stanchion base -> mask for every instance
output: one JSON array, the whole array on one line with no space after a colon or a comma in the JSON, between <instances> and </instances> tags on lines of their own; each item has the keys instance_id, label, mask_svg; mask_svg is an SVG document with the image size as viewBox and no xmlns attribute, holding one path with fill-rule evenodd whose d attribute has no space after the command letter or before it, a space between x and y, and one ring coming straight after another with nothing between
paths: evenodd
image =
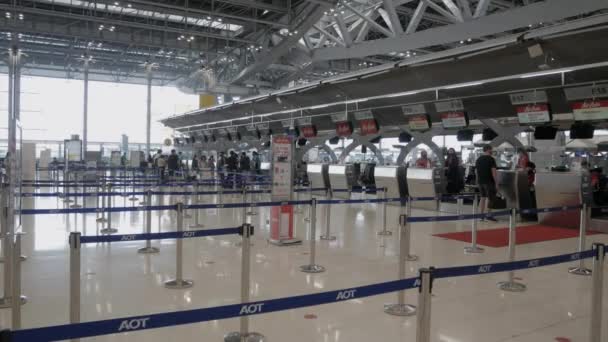
<instances>
[{"instance_id":1,"label":"stanchion base","mask_svg":"<svg viewBox=\"0 0 608 342\"><path fill-rule=\"evenodd\" d=\"M306 265L300 266L300 271L306 273L320 273L325 272L326 269L323 266L315 264L309 264L311 265Z\"/></svg>"},{"instance_id":2,"label":"stanchion base","mask_svg":"<svg viewBox=\"0 0 608 342\"><path fill-rule=\"evenodd\" d=\"M326 240L331 241L336 240L336 236L331 236L321 235L320 238L322 240Z\"/></svg>"},{"instance_id":3,"label":"stanchion base","mask_svg":"<svg viewBox=\"0 0 608 342\"><path fill-rule=\"evenodd\" d=\"M411 316L416 315L417 311L415 306L407 304L386 304L384 307L384 312L391 315L398 316Z\"/></svg>"},{"instance_id":4,"label":"stanchion base","mask_svg":"<svg viewBox=\"0 0 608 342\"><path fill-rule=\"evenodd\" d=\"M145 247L138 249L137 253L138 252L140 254L152 254L159 253L159 248L155 247Z\"/></svg>"},{"instance_id":5,"label":"stanchion base","mask_svg":"<svg viewBox=\"0 0 608 342\"><path fill-rule=\"evenodd\" d=\"M104 223L107 222L107 219L103 218L98 218L97 217L96 222L100 223Z\"/></svg>"},{"instance_id":6,"label":"stanchion base","mask_svg":"<svg viewBox=\"0 0 608 342\"><path fill-rule=\"evenodd\" d=\"M475 254L484 253L484 249L476 246L466 246L468 247L464 247L464 253L467 254Z\"/></svg>"},{"instance_id":7,"label":"stanchion base","mask_svg":"<svg viewBox=\"0 0 608 342\"><path fill-rule=\"evenodd\" d=\"M10 308L12 305L12 301L10 297L8 298L0 298L0 309L6 308ZM20 298L21 304L21 305L25 305L28 301L27 297L22 295Z\"/></svg>"},{"instance_id":8,"label":"stanchion base","mask_svg":"<svg viewBox=\"0 0 608 342\"><path fill-rule=\"evenodd\" d=\"M573 268L569 268L568 272L572 274L579 275L589 276L592 275L592 270L586 268L576 267L571 267Z\"/></svg>"},{"instance_id":9,"label":"stanchion base","mask_svg":"<svg viewBox=\"0 0 608 342\"><path fill-rule=\"evenodd\" d=\"M118 232L118 230L114 228L104 228L100 230L100 233L105 234L114 234Z\"/></svg>"},{"instance_id":10,"label":"stanchion base","mask_svg":"<svg viewBox=\"0 0 608 342\"><path fill-rule=\"evenodd\" d=\"M192 228L204 228L204 225L199 223L195 224L193 224L188 227Z\"/></svg>"},{"instance_id":11,"label":"stanchion base","mask_svg":"<svg viewBox=\"0 0 608 342\"><path fill-rule=\"evenodd\" d=\"M172 280L165 282L164 286L168 289L184 289L193 287L193 281L189 280Z\"/></svg>"},{"instance_id":12,"label":"stanchion base","mask_svg":"<svg viewBox=\"0 0 608 342\"><path fill-rule=\"evenodd\" d=\"M266 340L265 336L259 333L253 332L248 333L246 334L242 334L239 332L233 332L226 334L224 338L224 342L262 342L266 341Z\"/></svg>"},{"instance_id":13,"label":"stanchion base","mask_svg":"<svg viewBox=\"0 0 608 342\"><path fill-rule=\"evenodd\" d=\"M252 211L250 211L245 214L248 216L257 216L258 214L259 213Z\"/></svg>"},{"instance_id":14,"label":"stanchion base","mask_svg":"<svg viewBox=\"0 0 608 342\"><path fill-rule=\"evenodd\" d=\"M70 199L66 199L62 201L65 203L73 203L74 201Z\"/></svg>"},{"instance_id":15,"label":"stanchion base","mask_svg":"<svg viewBox=\"0 0 608 342\"><path fill-rule=\"evenodd\" d=\"M384 236L391 236L392 234L392 232L387 230L385 230L378 232L377 235Z\"/></svg>"},{"instance_id":16,"label":"stanchion base","mask_svg":"<svg viewBox=\"0 0 608 342\"><path fill-rule=\"evenodd\" d=\"M82 205L76 204L72 204L74 205L70 205L70 208L74 209L77 208L82 208Z\"/></svg>"},{"instance_id":17,"label":"stanchion base","mask_svg":"<svg viewBox=\"0 0 608 342\"><path fill-rule=\"evenodd\" d=\"M149 206L150 204L148 202L144 201L141 201L138 203L142 206Z\"/></svg>"},{"instance_id":18,"label":"stanchion base","mask_svg":"<svg viewBox=\"0 0 608 342\"><path fill-rule=\"evenodd\" d=\"M280 246L286 246L300 244L302 243L302 240L294 238L290 239L285 239L279 240L269 239L268 242L275 245Z\"/></svg>"},{"instance_id":19,"label":"stanchion base","mask_svg":"<svg viewBox=\"0 0 608 342\"><path fill-rule=\"evenodd\" d=\"M132 197L127 200L131 201L136 201L140 200L136 197Z\"/></svg>"},{"instance_id":20,"label":"stanchion base","mask_svg":"<svg viewBox=\"0 0 608 342\"><path fill-rule=\"evenodd\" d=\"M503 282L500 282L497 284L500 289L504 291L513 292L524 292L527 288L525 284L515 282L507 281Z\"/></svg>"},{"instance_id":21,"label":"stanchion base","mask_svg":"<svg viewBox=\"0 0 608 342\"><path fill-rule=\"evenodd\" d=\"M420 258L418 256L414 255L410 255L406 256L405 260L408 261L416 261Z\"/></svg>"}]
</instances>

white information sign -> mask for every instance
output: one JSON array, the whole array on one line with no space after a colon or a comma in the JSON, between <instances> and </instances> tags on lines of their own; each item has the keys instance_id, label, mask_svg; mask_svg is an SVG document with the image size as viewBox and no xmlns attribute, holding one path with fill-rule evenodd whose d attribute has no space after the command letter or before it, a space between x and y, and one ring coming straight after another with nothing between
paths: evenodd
<instances>
[{"instance_id":1,"label":"white information sign","mask_svg":"<svg viewBox=\"0 0 608 342\"><path fill-rule=\"evenodd\" d=\"M272 138L271 150L272 154L272 181L271 196L273 200L290 200L293 180L292 173L292 161L293 147L292 138L286 135L273 135Z\"/></svg>"}]
</instances>

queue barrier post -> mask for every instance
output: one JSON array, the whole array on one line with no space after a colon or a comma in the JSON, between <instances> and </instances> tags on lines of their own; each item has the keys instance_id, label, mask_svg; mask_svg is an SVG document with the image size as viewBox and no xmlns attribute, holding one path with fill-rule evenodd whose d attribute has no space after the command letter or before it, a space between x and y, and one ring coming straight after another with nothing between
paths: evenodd
<instances>
[{"instance_id":1,"label":"queue barrier post","mask_svg":"<svg viewBox=\"0 0 608 342\"><path fill-rule=\"evenodd\" d=\"M131 187L133 192L135 192L136 175L136 171L133 169L131 173L132 177ZM139 201L135 194L131 194L133 195L129 198L129 201L134 202ZM126 184L128 182L128 178L126 178L125 181Z\"/></svg>"},{"instance_id":2,"label":"queue barrier post","mask_svg":"<svg viewBox=\"0 0 608 342\"><path fill-rule=\"evenodd\" d=\"M241 285L241 304L249 303L250 299L250 261L251 259L250 238L254 233L254 227L248 223L244 223L239 233L242 237L241 248L242 248ZM265 336L259 333L249 331L249 315L240 316L240 327L239 331L226 334L224 338L224 342L261 342L265 340Z\"/></svg>"},{"instance_id":3,"label":"queue barrier post","mask_svg":"<svg viewBox=\"0 0 608 342\"><path fill-rule=\"evenodd\" d=\"M176 242L176 276L174 280L170 280L165 283L165 287L169 289L183 289L190 288L194 285L192 280L183 280L183 239L179 238ZM179 202L176 204L177 214L177 228L178 232L183 232L184 211L184 207L183 203Z\"/></svg>"},{"instance_id":4,"label":"queue barrier post","mask_svg":"<svg viewBox=\"0 0 608 342\"><path fill-rule=\"evenodd\" d=\"M412 257L409 254L409 239L408 232L407 215L400 215L399 220L400 229L399 232L399 246L398 279L401 280L405 279L406 267L405 261ZM388 304L384 306L384 312L391 315L400 316L411 316L416 314L416 307L405 303L405 290L397 291L397 304Z\"/></svg>"},{"instance_id":5,"label":"queue barrier post","mask_svg":"<svg viewBox=\"0 0 608 342\"><path fill-rule=\"evenodd\" d=\"M583 203L580 213L579 233L578 246L578 252L584 251L586 243L586 234L587 226L589 215L589 209L586 203ZM568 272L572 274L588 276L592 274L592 270L586 268L585 264L585 260L581 258L577 267L573 267L569 268Z\"/></svg>"},{"instance_id":6,"label":"queue barrier post","mask_svg":"<svg viewBox=\"0 0 608 342\"><path fill-rule=\"evenodd\" d=\"M78 173L75 172L74 175L73 194L74 197L73 204L68 207L72 208L80 208L83 206L78 203L78 177ZM85 189L83 184L83 192L85 192ZM83 198L83 204L84 202L84 196Z\"/></svg>"},{"instance_id":7,"label":"queue barrier post","mask_svg":"<svg viewBox=\"0 0 608 342\"><path fill-rule=\"evenodd\" d=\"M298 187L296 188L294 188L295 195L295 199L298 203L300 200L300 188ZM303 212L302 208L298 205L295 205L294 214L299 214L303 213Z\"/></svg>"},{"instance_id":8,"label":"queue barrier post","mask_svg":"<svg viewBox=\"0 0 608 342\"><path fill-rule=\"evenodd\" d=\"M99 202L99 197L101 197L101 216L96 219L96 222L100 223L104 223L107 222L106 218L105 218L106 198L108 196L107 192L107 188L105 183L102 183L100 187L101 189L102 195L98 197L98 204ZM98 207L99 209L99 204Z\"/></svg>"},{"instance_id":9,"label":"queue barrier post","mask_svg":"<svg viewBox=\"0 0 608 342\"><path fill-rule=\"evenodd\" d=\"M111 199L112 193L112 185L111 183L107 185L108 193L108 200L107 204L108 204L107 208L108 210L107 214L106 227L100 230L100 233L105 234L113 234L118 232L118 230L117 229L112 227L112 197Z\"/></svg>"},{"instance_id":10,"label":"queue barrier post","mask_svg":"<svg viewBox=\"0 0 608 342\"><path fill-rule=\"evenodd\" d=\"M15 297L15 278L20 270L20 262L25 260L25 257L21 255L21 249L15 252L15 244L14 240L17 235L20 245L21 239L21 235L13 233L9 226L9 210L8 206L9 196L9 187L2 185L0 193L0 209L1 213L0 224L0 234L2 235L3 263L3 296L0 300L0 309L5 308L12 308L16 302L12 298L19 298L20 305L27 304L27 297L20 295L20 287ZM20 285L20 278L19 281L19 287Z\"/></svg>"},{"instance_id":11,"label":"queue barrier post","mask_svg":"<svg viewBox=\"0 0 608 342\"><path fill-rule=\"evenodd\" d=\"M21 264L20 260L21 252L21 234L16 234L12 252L13 252L12 259L12 286L11 291L12 292L11 299L18 298L21 300L11 300L12 329L16 330L21 328L21 308L22 304L27 298L21 295Z\"/></svg>"},{"instance_id":12,"label":"queue barrier post","mask_svg":"<svg viewBox=\"0 0 608 342\"><path fill-rule=\"evenodd\" d=\"M320 239L324 240L328 240L331 241L336 240L336 236L332 236L331 233L331 205L329 202L325 207L325 234L320 236ZM327 190L327 198L331 201L333 196L333 192L331 188L330 188L328 189Z\"/></svg>"},{"instance_id":13,"label":"queue barrier post","mask_svg":"<svg viewBox=\"0 0 608 342\"><path fill-rule=\"evenodd\" d=\"M310 220L309 224L310 230L310 247L309 256L310 254L309 264L307 265L300 266L300 271L307 273L320 273L326 270L323 266L316 264L316 213L317 201L314 197L311 201L311 204L309 208L310 212Z\"/></svg>"},{"instance_id":14,"label":"queue barrier post","mask_svg":"<svg viewBox=\"0 0 608 342\"><path fill-rule=\"evenodd\" d=\"M69 257L69 300L69 308L70 322L71 324L80 323L81 315L80 309L81 305L81 244L80 240L81 236L81 232L71 232L69 238L69 246L70 250ZM78 341L80 340L72 340L72 342Z\"/></svg>"},{"instance_id":15,"label":"queue barrier post","mask_svg":"<svg viewBox=\"0 0 608 342\"><path fill-rule=\"evenodd\" d=\"M387 188L383 188L383 194L382 215L382 229L378 234L378 235L383 236L391 236L392 232L387 230L387 210L388 204L387 206L388 193Z\"/></svg>"},{"instance_id":16,"label":"queue barrier post","mask_svg":"<svg viewBox=\"0 0 608 342\"><path fill-rule=\"evenodd\" d=\"M160 249L156 247L151 246L151 240L147 238L146 242L146 246L142 248L138 249L138 253L143 254L152 254L159 253ZM146 210L145 215L145 223L146 227L145 234L151 234L152 210ZM146 194L146 199L147 203L152 203L152 191L148 190Z\"/></svg>"},{"instance_id":17,"label":"queue barrier post","mask_svg":"<svg viewBox=\"0 0 608 342\"><path fill-rule=\"evenodd\" d=\"M250 193L250 198L251 206L250 204L249 209L246 213L247 216L255 216L259 214L256 212L254 203L256 199L256 195L254 193ZM242 202L245 203L247 198L245 195L245 201Z\"/></svg>"},{"instance_id":18,"label":"queue barrier post","mask_svg":"<svg viewBox=\"0 0 608 342\"><path fill-rule=\"evenodd\" d=\"M64 197L65 197L63 201L64 203L68 204L73 202L73 200L69 198L70 188L70 174L69 170L66 171L64 167L64 178L63 176L64 182Z\"/></svg>"},{"instance_id":19,"label":"queue barrier post","mask_svg":"<svg viewBox=\"0 0 608 342\"><path fill-rule=\"evenodd\" d=\"M312 183L313 182L309 181L308 191L311 202L314 197L312 191ZM306 216L304 219L305 222L310 222L311 218L311 212L312 206L309 206L307 218Z\"/></svg>"},{"instance_id":20,"label":"queue barrier post","mask_svg":"<svg viewBox=\"0 0 608 342\"><path fill-rule=\"evenodd\" d=\"M433 268L424 268L419 270L419 279L420 283L418 299L417 316L416 342L430 342L431 328L431 308L432 286L432 276Z\"/></svg>"},{"instance_id":21,"label":"queue barrier post","mask_svg":"<svg viewBox=\"0 0 608 342\"><path fill-rule=\"evenodd\" d=\"M509 218L509 235L508 258L508 262L513 262L515 258L516 231L516 209L512 208ZM525 284L514 281L514 271L508 271L508 281L499 282L498 286L501 290L511 292L524 292L527 288Z\"/></svg>"},{"instance_id":22,"label":"queue barrier post","mask_svg":"<svg viewBox=\"0 0 608 342\"><path fill-rule=\"evenodd\" d=\"M474 195L472 212L473 216L471 226L471 246L466 246L464 249L466 254L472 254L483 253L485 249L478 247L477 242L477 232L478 234L477 225L477 219L475 216L478 210L478 198L477 194Z\"/></svg>"},{"instance_id":23,"label":"queue barrier post","mask_svg":"<svg viewBox=\"0 0 608 342\"><path fill-rule=\"evenodd\" d=\"M190 228L202 228L205 226L204 225L200 223L200 209L195 208L194 211L194 223L190 225ZM195 194L193 196L194 200L193 201L194 204L199 204L201 203L200 188L198 180L197 180L194 187Z\"/></svg>"},{"instance_id":24,"label":"queue barrier post","mask_svg":"<svg viewBox=\"0 0 608 342\"><path fill-rule=\"evenodd\" d=\"M603 287L604 283L603 279L604 277L603 273L605 253L605 245L598 243L593 243L593 249L597 252L593 260L592 283L591 308L590 342L601 342L602 334L602 319L603 297Z\"/></svg>"}]
</instances>

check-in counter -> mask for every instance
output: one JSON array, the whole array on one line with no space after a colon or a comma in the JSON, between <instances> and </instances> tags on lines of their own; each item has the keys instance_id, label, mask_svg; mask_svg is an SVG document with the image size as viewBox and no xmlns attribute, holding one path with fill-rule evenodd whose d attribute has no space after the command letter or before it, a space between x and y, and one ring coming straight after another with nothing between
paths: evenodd
<instances>
[{"instance_id":1,"label":"check-in counter","mask_svg":"<svg viewBox=\"0 0 608 342\"><path fill-rule=\"evenodd\" d=\"M333 189L343 190L346 189L352 189L359 186L358 180L360 173L360 168L359 164L347 164L345 165L329 165L328 170L329 182ZM343 191L333 192L333 196L339 198L349 198L349 192Z\"/></svg>"},{"instance_id":2,"label":"check-in counter","mask_svg":"<svg viewBox=\"0 0 608 342\"><path fill-rule=\"evenodd\" d=\"M376 187L379 190L384 188L388 191L386 195L389 198L395 198L399 197L404 198L408 196L407 175L407 169L403 166L375 166L374 175ZM389 202L388 205L401 205L397 202ZM384 194L378 191L378 196L384 196Z\"/></svg>"},{"instance_id":3,"label":"check-in counter","mask_svg":"<svg viewBox=\"0 0 608 342\"><path fill-rule=\"evenodd\" d=\"M308 179L312 188L317 188L330 189L331 187L328 172L329 168L329 164L307 164L307 173ZM325 190L320 191L313 191L313 194L318 195L325 195Z\"/></svg>"},{"instance_id":4,"label":"check-in counter","mask_svg":"<svg viewBox=\"0 0 608 342\"><path fill-rule=\"evenodd\" d=\"M521 170L498 170L497 175L498 191L505 197L507 208L528 209L533 208L533 203L528 182L528 175L527 171Z\"/></svg>"},{"instance_id":5,"label":"check-in counter","mask_svg":"<svg viewBox=\"0 0 608 342\"><path fill-rule=\"evenodd\" d=\"M407 172L407 184L410 197L430 197L439 198L444 193L445 185L445 178L443 168L409 168ZM431 210L438 210L439 201L412 201L412 208L417 208Z\"/></svg>"},{"instance_id":6,"label":"check-in counter","mask_svg":"<svg viewBox=\"0 0 608 342\"><path fill-rule=\"evenodd\" d=\"M270 174L271 163L269 162L261 162L260 165L260 171L262 175L266 175L269 176Z\"/></svg>"},{"instance_id":7,"label":"check-in counter","mask_svg":"<svg viewBox=\"0 0 608 342\"><path fill-rule=\"evenodd\" d=\"M376 187L375 178L375 168L376 164L372 163L367 163L362 165L361 166L361 170L362 169L360 177L360 182L361 186L363 186L367 188L374 188Z\"/></svg>"},{"instance_id":8,"label":"check-in counter","mask_svg":"<svg viewBox=\"0 0 608 342\"><path fill-rule=\"evenodd\" d=\"M590 179L588 173L574 172L540 172L536 174L536 182L535 187L537 207L542 208L579 205L584 201L591 203L592 197ZM571 211L561 211L538 214L539 223L546 225L578 229L580 222L580 210L575 210Z\"/></svg>"}]
</instances>

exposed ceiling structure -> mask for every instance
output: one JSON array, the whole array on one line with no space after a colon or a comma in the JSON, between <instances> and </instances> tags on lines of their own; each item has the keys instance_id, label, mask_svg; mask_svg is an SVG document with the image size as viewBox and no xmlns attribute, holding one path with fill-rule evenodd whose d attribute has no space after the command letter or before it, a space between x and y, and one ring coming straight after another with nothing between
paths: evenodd
<instances>
[{"instance_id":1,"label":"exposed ceiling structure","mask_svg":"<svg viewBox=\"0 0 608 342\"><path fill-rule=\"evenodd\" d=\"M154 80L155 84L172 84L187 92L198 93L206 92L244 96L269 93L278 89L372 68L388 63L396 63L460 47L472 45L596 14L607 7L605 0L577 0L575 7L570 0L222 0L172 0L162 1L140 0L113 1L107 0L5 0L0 3L0 49L15 44L26 54L24 74L74 78L81 78L83 61L90 58L90 80L142 83L146 81L144 63L157 63Z\"/></svg>"},{"instance_id":2,"label":"exposed ceiling structure","mask_svg":"<svg viewBox=\"0 0 608 342\"><path fill-rule=\"evenodd\" d=\"M318 129L334 129L330 114L335 114L370 109L382 127L404 125L406 121L401 110L401 105L424 104L433 121L439 121L439 115L433 108L433 103L453 99L462 99L470 118L479 119L516 116L515 107L510 103L509 94L522 91L545 90L549 97L551 107L555 113L570 113L572 108L564 95L564 88L608 82L608 52L603 43L608 33L608 14L598 14L586 18L507 37L503 37L477 44L414 58L398 63L383 65L357 72L334 77L321 81L253 97L223 105L167 118L162 123L184 134L206 134L224 127L235 126L244 131L247 125L268 122L273 129L280 129L285 121L293 120L297 122L299 117L309 117Z\"/></svg>"}]
</instances>

